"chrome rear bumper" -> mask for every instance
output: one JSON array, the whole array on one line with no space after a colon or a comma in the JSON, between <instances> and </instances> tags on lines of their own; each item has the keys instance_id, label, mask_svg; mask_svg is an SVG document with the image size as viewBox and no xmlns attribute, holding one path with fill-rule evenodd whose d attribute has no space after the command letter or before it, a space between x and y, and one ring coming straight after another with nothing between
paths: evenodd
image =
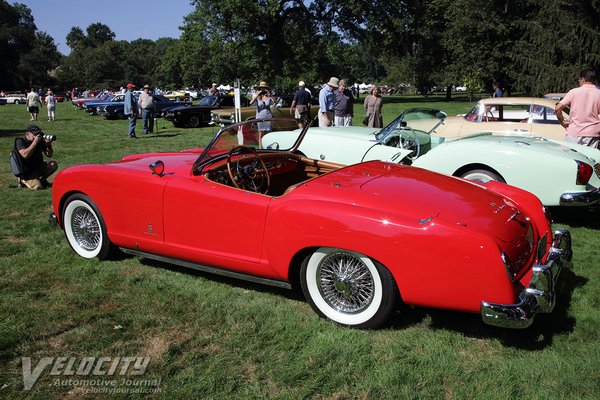
<instances>
[{"instance_id":1,"label":"chrome rear bumper","mask_svg":"<svg viewBox=\"0 0 600 400\"><path fill-rule=\"evenodd\" d=\"M598 188L590 192L572 193L565 193L561 195L560 200L560 206L583 206L593 204L600 201L600 188Z\"/></svg>"},{"instance_id":2,"label":"chrome rear bumper","mask_svg":"<svg viewBox=\"0 0 600 400\"><path fill-rule=\"evenodd\" d=\"M572 256L571 243L571 236L569 230L559 229L554 232L554 239L545 264L537 264L533 266L532 277L528 287L521 293L517 304L501 304L481 302L481 315L484 322L490 325L507 328L520 329L529 327L538 313L549 313L553 311L556 299L555 286L559 275L563 268L570 269Z\"/></svg>"}]
</instances>

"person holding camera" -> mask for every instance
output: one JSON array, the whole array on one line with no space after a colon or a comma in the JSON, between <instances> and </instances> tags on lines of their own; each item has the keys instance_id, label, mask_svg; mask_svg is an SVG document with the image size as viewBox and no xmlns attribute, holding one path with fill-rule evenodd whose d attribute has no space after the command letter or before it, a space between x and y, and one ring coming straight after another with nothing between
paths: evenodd
<instances>
[{"instance_id":1,"label":"person holding camera","mask_svg":"<svg viewBox=\"0 0 600 400\"><path fill-rule=\"evenodd\" d=\"M52 157L53 153L52 142L57 138L53 135L45 135L39 127L35 124L31 124L27 127L26 132L22 138L18 138L15 142L15 146L21 158L21 163L24 170L20 180L20 186L35 190L44 189L52 185L46 179L57 170L58 166L57 162L53 160L44 161L43 156Z\"/></svg>"},{"instance_id":2,"label":"person holding camera","mask_svg":"<svg viewBox=\"0 0 600 400\"><path fill-rule=\"evenodd\" d=\"M255 93L250 103L251 104L255 104L257 109L256 116L257 119L268 118L272 118L271 107L273 103L273 99L270 94L268 86L265 81L261 81L258 86L255 87ZM271 130L271 124L270 120L265 122L259 122L257 125L259 133L259 147L262 148L262 136L270 132Z\"/></svg>"}]
</instances>

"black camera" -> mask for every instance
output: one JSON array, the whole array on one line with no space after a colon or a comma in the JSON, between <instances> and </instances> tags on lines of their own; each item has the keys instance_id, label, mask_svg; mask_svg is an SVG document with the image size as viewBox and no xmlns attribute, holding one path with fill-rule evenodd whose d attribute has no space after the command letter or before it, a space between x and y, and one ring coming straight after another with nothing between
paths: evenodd
<instances>
[{"instance_id":1,"label":"black camera","mask_svg":"<svg viewBox=\"0 0 600 400\"><path fill-rule=\"evenodd\" d=\"M43 137L41 138L47 142L52 142L56 140L56 136L55 135L45 134L42 132L41 132L36 135Z\"/></svg>"}]
</instances>

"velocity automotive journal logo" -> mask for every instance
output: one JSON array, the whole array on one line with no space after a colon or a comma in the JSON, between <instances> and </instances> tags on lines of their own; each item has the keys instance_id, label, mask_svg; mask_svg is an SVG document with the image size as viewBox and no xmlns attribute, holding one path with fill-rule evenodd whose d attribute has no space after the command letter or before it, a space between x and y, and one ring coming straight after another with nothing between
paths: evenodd
<instances>
[{"instance_id":1,"label":"velocity automotive journal logo","mask_svg":"<svg viewBox=\"0 0 600 400\"><path fill-rule=\"evenodd\" d=\"M151 359L147 357L43 357L34 366L31 357L22 357L22 367L24 390L30 390L38 380L43 373L49 371L49 375L55 377L49 386L74 387L80 387L84 393L160 393L160 379L145 379L141 378L145 373Z\"/></svg>"}]
</instances>

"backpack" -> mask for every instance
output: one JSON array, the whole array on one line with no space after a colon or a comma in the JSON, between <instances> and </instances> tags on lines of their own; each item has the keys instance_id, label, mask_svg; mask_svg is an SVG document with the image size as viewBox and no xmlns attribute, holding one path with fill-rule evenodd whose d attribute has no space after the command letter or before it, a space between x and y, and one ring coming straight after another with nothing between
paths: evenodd
<instances>
[{"instance_id":1,"label":"backpack","mask_svg":"<svg viewBox=\"0 0 600 400\"><path fill-rule=\"evenodd\" d=\"M14 149L10 153L9 160L11 168L13 173L16 177L23 178L28 171L23 159L19 152L17 148L16 143L19 138L15 139Z\"/></svg>"}]
</instances>

